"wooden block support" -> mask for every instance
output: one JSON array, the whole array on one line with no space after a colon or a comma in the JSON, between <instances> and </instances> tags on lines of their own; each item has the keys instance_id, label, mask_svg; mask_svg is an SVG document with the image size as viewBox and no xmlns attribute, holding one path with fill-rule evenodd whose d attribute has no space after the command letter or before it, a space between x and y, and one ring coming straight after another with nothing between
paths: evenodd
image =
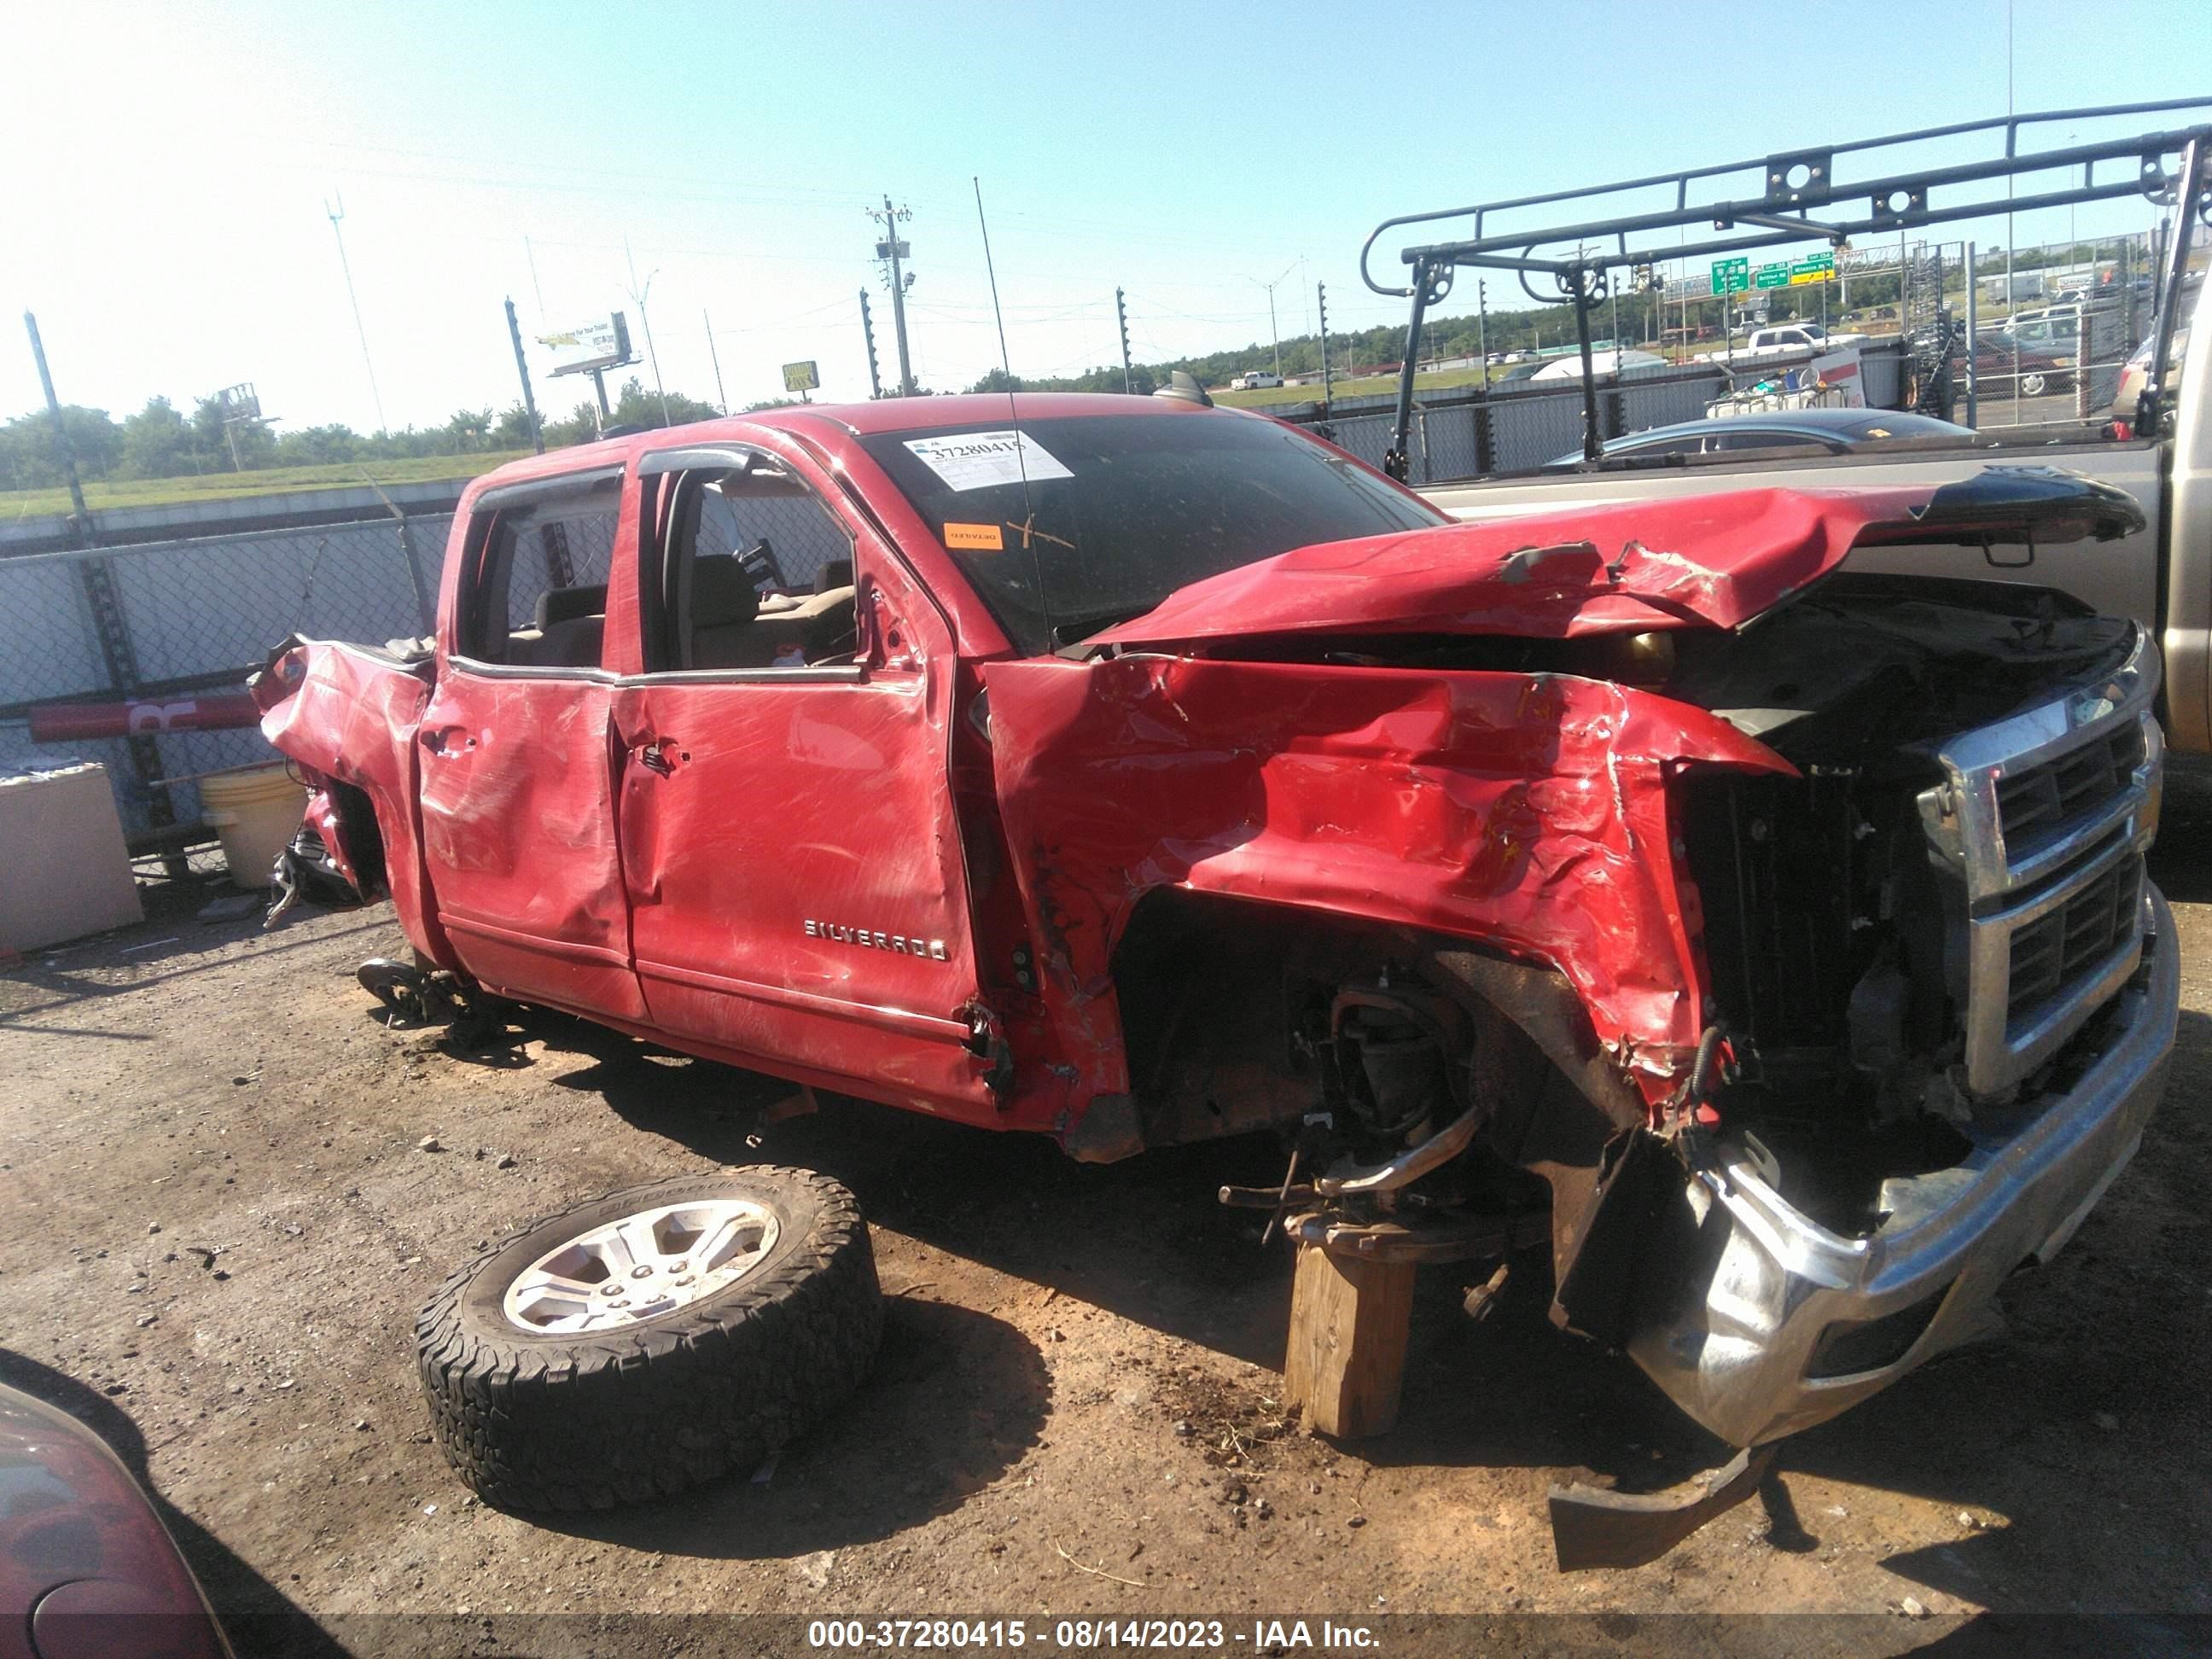
<instances>
[{"instance_id":1,"label":"wooden block support","mask_svg":"<svg viewBox=\"0 0 2212 1659\"><path fill-rule=\"evenodd\" d=\"M1385 1433L1395 1425L1410 1332L1414 1266L1333 1255L1316 1244L1299 1246L1285 1370L1285 1406L1304 1410L1308 1428L1347 1439Z\"/></svg>"}]
</instances>

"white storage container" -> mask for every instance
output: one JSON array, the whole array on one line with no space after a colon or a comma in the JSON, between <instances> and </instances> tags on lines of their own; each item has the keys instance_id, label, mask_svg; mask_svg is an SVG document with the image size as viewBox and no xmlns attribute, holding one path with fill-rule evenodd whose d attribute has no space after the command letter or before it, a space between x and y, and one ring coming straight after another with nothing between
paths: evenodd
<instances>
[{"instance_id":1,"label":"white storage container","mask_svg":"<svg viewBox=\"0 0 2212 1659\"><path fill-rule=\"evenodd\" d=\"M108 777L102 765L86 763L0 779L0 945L25 952L79 936L141 921L143 914Z\"/></svg>"}]
</instances>

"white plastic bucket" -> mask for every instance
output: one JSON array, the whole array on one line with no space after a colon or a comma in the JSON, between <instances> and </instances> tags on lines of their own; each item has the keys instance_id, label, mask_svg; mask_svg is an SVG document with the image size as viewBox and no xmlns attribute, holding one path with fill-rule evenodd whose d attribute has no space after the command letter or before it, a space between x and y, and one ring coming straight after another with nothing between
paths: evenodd
<instances>
[{"instance_id":1,"label":"white plastic bucket","mask_svg":"<svg viewBox=\"0 0 2212 1659\"><path fill-rule=\"evenodd\" d=\"M210 774L199 781L204 819L217 830L232 883L242 888L266 888L272 884L276 860L299 829L306 805L306 791L290 778L283 762Z\"/></svg>"}]
</instances>

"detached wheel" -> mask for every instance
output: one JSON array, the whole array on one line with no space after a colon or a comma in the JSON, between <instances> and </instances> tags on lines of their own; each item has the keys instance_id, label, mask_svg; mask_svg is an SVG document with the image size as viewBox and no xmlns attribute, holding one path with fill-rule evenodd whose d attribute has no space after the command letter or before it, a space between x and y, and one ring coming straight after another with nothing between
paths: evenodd
<instances>
[{"instance_id":1,"label":"detached wheel","mask_svg":"<svg viewBox=\"0 0 2212 1659\"><path fill-rule=\"evenodd\" d=\"M550 1216L494 1246L448 1280L416 1321L417 1364L436 1437L461 1479L490 1504L518 1510L578 1510L653 1498L758 1463L769 1453L823 1419L861 1381L879 1345L883 1314L869 1236L850 1193L826 1176L765 1166L682 1177L625 1189Z\"/></svg>"}]
</instances>

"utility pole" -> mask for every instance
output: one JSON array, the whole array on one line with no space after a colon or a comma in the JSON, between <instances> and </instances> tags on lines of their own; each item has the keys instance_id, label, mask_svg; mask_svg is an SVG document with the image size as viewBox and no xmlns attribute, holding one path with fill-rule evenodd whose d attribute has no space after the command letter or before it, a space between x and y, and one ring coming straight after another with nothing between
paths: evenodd
<instances>
[{"instance_id":1,"label":"utility pole","mask_svg":"<svg viewBox=\"0 0 2212 1659\"><path fill-rule=\"evenodd\" d=\"M705 327L716 383L718 407L725 416L728 416L727 403L709 313L702 307L702 322Z\"/></svg>"},{"instance_id":2,"label":"utility pole","mask_svg":"<svg viewBox=\"0 0 2212 1659\"><path fill-rule=\"evenodd\" d=\"M1294 261L1276 278L1265 283L1249 277L1244 279L1266 289L1269 299L1271 332L1274 374L1279 380L1281 377L1281 363L1276 308L1275 292L1277 286L1298 267L1299 261Z\"/></svg>"},{"instance_id":3,"label":"utility pole","mask_svg":"<svg viewBox=\"0 0 2212 1659\"><path fill-rule=\"evenodd\" d=\"M883 226L884 235L876 243L876 258L887 264L888 282L894 308L895 337L899 363L899 397L915 396L915 384L912 374L903 297L913 280L912 274L903 272L901 261L910 255L910 246L898 236L898 223L912 219L909 209L894 206L888 194L884 197L882 212L868 211Z\"/></svg>"},{"instance_id":4,"label":"utility pole","mask_svg":"<svg viewBox=\"0 0 2212 1659\"><path fill-rule=\"evenodd\" d=\"M327 201L325 204L326 214L332 225L349 301L355 318L373 398L377 410L379 432L380 435L388 431L363 324L343 243L341 222L344 216L341 195L334 210Z\"/></svg>"},{"instance_id":5,"label":"utility pole","mask_svg":"<svg viewBox=\"0 0 2212 1659\"><path fill-rule=\"evenodd\" d=\"M1115 291L1115 301L1125 375L1125 392L1133 395L1133 375L1129 338L1122 289L1117 285Z\"/></svg>"},{"instance_id":6,"label":"utility pole","mask_svg":"<svg viewBox=\"0 0 2212 1659\"><path fill-rule=\"evenodd\" d=\"M657 269L649 274L641 291L636 286L634 259L625 238L625 254L631 282L630 296L638 307L648 350L648 360L655 378L656 389L662 408L665 426L673 423L651 332L647 304L651 283L658 275Z\"/></svg>"},{"instance_id":7,"label":"utility pole","mask_svg":"<svg viewBox=\"0 0 2212 1659\"><path fill-rule=\"evenodd\" d=\"M1316 300L1322 386L1322 419L1329 419L1332 390L1332 384L1326 307L1325 283L1316 283Z\"/></svg>"},{"instance_id":8,"label":"utility pole","mask_svg":"<svg viewBox=\"0 0 2212 1659\"><path fill-rule=\"evenodd\" d=\"M73 532L79 546L89 544L90 520L64 420L62 407L58 402L34 314L27 309L24 319L54 434L57 454L64 473L73 508Z\"/></svg>"},{"instance_id":9,"label":"utility pole","mask_svg":"<svg viewBox=\"0 0 2212 1659\"><path fill-rule=\"evenodd\" d=\"M868 294L864 287L859 292L860 312L872 391L872 399L880 399L883 394Z\"/></svg>"},{"instance_id":10,"label":"utility pole","mask_svg":"<svg viewBox=\"0 0 2212 1659\"><path fill-rule=\"evenodd\" d=\"M541 424L535 402L515 307L510 296L505 302L505 309L526 414L530 425L534 453L543 455L544 448Z\"/></svg>"},{"instance_id":11,"label":"utility pole","mask_svg":"<svg viewBox=\"0 0 2212 1659\"><path fill-rule=\"evenodd\" d=\"M1486 343L1486 282L1478 279L1478 342L1479 354L1482 359L1482 384L1486 393L1491 384L1489 357Z\"/></svg>"}]
</instances>

